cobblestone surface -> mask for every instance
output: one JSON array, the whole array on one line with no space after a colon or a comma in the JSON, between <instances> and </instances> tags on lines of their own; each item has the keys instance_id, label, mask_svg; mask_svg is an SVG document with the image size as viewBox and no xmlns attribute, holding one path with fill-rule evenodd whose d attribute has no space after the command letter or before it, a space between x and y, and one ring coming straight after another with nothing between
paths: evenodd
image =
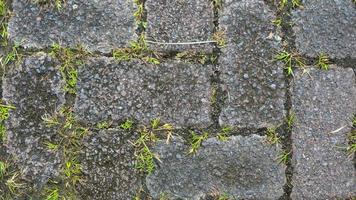
<instances>
[{"instance_id":1,"label":"cobblestone surface","mask_svg":"<svg viewBox=\"0 0 356 200\"><path fill-rule=\"evenodd\" d=\"M293 186L292 199L344 199L356 196L356 178L352 158L347 156L345 149L348 146L347 135L350 131L351 120L356 110L356 96L355 77L352 69L331 69L328 71L321 71L316 69L312 69L309 76L300 71L296 72L295 82L292 89L292 99L293 109L296 115L297 121L292 131L293 149L293 159L294 173L292 182Z\"/></svg>"},{"instance_id":2,"label":"cobblestone surface","mask_svg":"<svg viewBox=\"0 0 356 200\"><path fill-rule=\"evenodd\" d=\"M77 45L82 45L92 51L98 51L108 53L113 49L127 46L128 42L135 38L135 30L136 26L133 14L136 9L133 1L121 0L116 1L104 0L99 1L95 0L69 0L63 5L63 9L59 11L55 9L46 9L39 6L26 0L14 0L13 5L14 14L9 23L9 35L12 40L21 44L27 48L44 48L50 46L54 43L58 43L64 46L74 47Z\"/></svg>"},{"instance_id":3,"label":"cobblestone surface","mask_svg":"<svg viewBox=\"0 0 356 200\"><path fill-rule=\"evenodd\" d=\"M14 156L22 171L26 178L40 185L45 184L50 178L58 175L57 167L60 161L58 155L49 151L44 147L43 142L50 139L56 131L52 128L47 128L42 119L43 115L53 113L57 108L63 104L64 100L64 94L61 89L63 83L57 67L58 63L50 57L43 53L38 53L36 55L24 58L22 62L12 67L7 73L3 83L3 99L9 104L17 108L10 111L10 117L6 122L7 133L8 135L6 144L8 152Z\"/></svg>"},{"instance_id":4,"label":"cobblestone surface","mask_svg":"<svg viewBox=\"0 0 356 200\"><path fill-rule=\"evenodd\" d=\"M281 40L275 27L269 22L275 18L274 14L262 0L251 0L233 1L229 0L225 2L225 6L219 20L221 30L226 30L228 45L222 49L222 54L220 58L221 75L222 87L227 93L227 98L220 117L220 123L223 125L233 125L243 127L270 127L281 123L285 115L284 109L285 95L286 87L281 63L272 62L274 55L280 50L281 44Z\"/></svg>"},{"instance_id":5,"label":"cobblestone surface","mask_svg":"<svg viewBox=\"0 0 356 200\"><path fill-rule=\"evenodd\" d=\"M266 138L255 135L247 137L235 136L224 142L219 141L213 138L204 141L202 147L198 150L196 155L187 155L189 147L184 144L180 138L176 138L173 143L168 145L164 142L160 142L154 147L154 151L162 162L157 162L157 168L154 173L148 176L146 180L147 186L151 194L154 198L158 198L161 193L165 194L170 199L185 199L198 200L205 197L208 193L219 192L222 194L227 193L232 199L278 199L283 193L283 186L286 180L284 174L285 167L277 162L276 159L281 149L266 143Z\"/></svg>"},{"instance_id":6,"label":"cobblestone surface","mask_svg":"<svg viewBox=\"0 0 356 200\"><path fill-rule=\"evenodd\" d=\"M4 3L10 14L0 17L0 27L8 27L9 38L0 49L1 94L0 117L5 118L4 104L17 107L11 110L8 119L0 120L0 137L7 132L5 142L0 141L0 199L51 199L48 189L59 189L59 199L72 199L72 195L84 200L165 199L201 200L224 199L224 194L232 199L295 200L354 199L356 195L356 157L346 151L351 142L348 134L356 128L352 123L356 113L356 83L354 62L356 58L356 4L351 0L302 0L303 7L278 9L280 1L254 0L22 0L0 0L0 16ZM305 69L294 68L294 77L288 77L284 71L284 63L275 61L275 57L280 50L300 54L309 65L317 61L318 54L325 53L335 65L331 65L329 71L307 65ZM216 33L223 34L227 44L223 47L215 44L156 45L151 42L176 43L211 41ZM188 154L190 146L189 131L208 134L195 155ZM140 173L135 167L139 158L156 167L152 173L146 175L144 168ZM60 108L68 108L56 113L57 129L47 127L42 118L47 113L50 117ZM132 61L117 61L110 53L117 48L128 55ZM149 49L144 46L127 45L142 33ZM66 51L66 47L76 47L82 45L91 52L75 56L79 51ZM277 129L279 143L272 145L268 139L275 139L268 128ZM49 46L58 42L64 49L52 55ZM11 191L11 183L25 184L24 191ZM294 113L296 119L292 128L288 127L287 113ZM126 132L121 125L128 118L134 123ZM151 64L146 60L148 54L160 60L160 64ZM76 94L65 92L64 87L76 85ZM53 142L59 149L50 151L44 142ZM9 173L2 177L3 163L9 164ZM280 156L289 152L286 164L280 164ZM279 18L284 23L279 27L271 22ZM173 135L169 144L165 139L168 131ZM56 9L54 2L62 2L62 9ZM160 118L160 124L155 127L151 121ZM81 169L80 181L76 181L79 165ZM226 141L217 140L216 135L226 137ZM8 32L1 31L3 41ZM172 124L174 129L170 130L166 123ZM74 177L67 175L72 168ZM82 129L89 130L87 135L83 133ZM14 42L22 44L17 49Z\"/></svg>"},{"instance_id":7,"label":"cobblestone surface","mask_svg":"<svg viewBox=\"0 0 356 200\"><path fill-rule=\"evenodd\" d=\"M298 9L293 12L293 23L295 23L294 30L296 37L296 45L298 50L305 55L312 57L316 57L321 53L325 53L334 58L345 58L349 57L356 58L356 28L355 24L356 18L356 7L352 1L344 0L326 0L322 1L314 0L303 0L304 9Z\"/></svg>"},{"instance_id":8,"label":"cobblestone surface","mask_svg":"<svg viewBox=\"0 0 356 200\"><path fill-rule=\"evenodd\" d=\"M165 0L147 0L146 2L148 27L147 28L147 38L152 41L168 43L176 43L189 42L206 41L211 40L214 26L213 22L214 18L213 9L211 2L207 0L173 0L169 1ZM208 52L212 52L213 44L183 45L163 45L151 44L150 48L157 50L175 51L180 50L195 50Z\"/></svg>"},{"instance_id":9,"label":"cobblestone surface","mask_svg":"<svg viewBox=\"0 0 356 200\"><path fill-rule=\"evenodd\" d=\"M76 112L79 118L83 121L91 123L97 123L106 120L117 122L126 118L132 118L144 123L149 124L152 119L160 118L162 122L170 123L177 127L200 126L204 127L209 125L211 122L209 114L210 110L210 82L209 82L211 70L209 66L205 66L198 64L189 64L174 61L158 65L150 65L139 61L125 62L117 62L112 59L100 58L98 59L91 59L85 66L80 69L79 74L78 92L76 104Z\"/></svg>"},{"instance_id":10,"label":"cobblestone surface","mask_svg":"<svg viewBox=\"0 0 356 200\"><path fill-rule=\"evenodd\" d=\"M82 199L104 200L115 199L132 199L140 189L141 185L141 180L140 175L135 168L134 146L129 141L135 141L135 135L121 130L113 129L108 130L104 130L92 132L89 135L85 140L83 144L84 147L82 153L83 158L82 163L83 171L85 175L85 182L80 188L79 193Z\"/></svg>"}]
</instances>

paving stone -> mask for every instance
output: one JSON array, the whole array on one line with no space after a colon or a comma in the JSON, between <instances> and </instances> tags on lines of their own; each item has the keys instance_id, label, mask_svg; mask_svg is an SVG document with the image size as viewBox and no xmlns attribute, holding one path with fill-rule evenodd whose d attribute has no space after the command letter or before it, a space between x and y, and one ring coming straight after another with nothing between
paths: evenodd
<instances>
[{"instance_id":1,"label":"paving stone","mask_svg":"<svg viewBox=\"0 0 356 200\"><path fill-rule=\"evenodd\" d=\"M156 170L146 178L146 185L152 196L156 199L161 194L165 194L171 199L181 199L198 200L204 198L208 194L214 192L227 193L232 199L277 199L283 195L283 186L286 181L284 174L285 170L285 166L277 163L276 159L280 151L279 147L266 143L266 138L258 135L252 135L247 137L237 136L230 137L228 141L223 142L213 138L207 139L195 155L188 155L189 146L185 145L181 138L176 137L170 145L163 141L157 143L153 150L158 156L161 161L156 163Z\"/></svg>"},{"instance_id":2,"label":"paving stone","mask_svg":"<svg viewBox=\"0 0 356 200\"><path fill-rule=\"evenodd\" d=\"M90 133L83 143L82 158L81 163L83 170L85 183L79 187L79 193L82 199L91 199L95 200L110 199L134 199L133 197L140 189L142 180L139 173L135 168L134 146L129 141L135 141L135 135L122 130L112 129L96 131Z\"/></svg>"},{"instance_id":3,"label":"paving stone","mask_svg":"<svg viewBox=\"0 0 356 200\"><path fill-rule=\"evenodd\" d=\"M278 32L271 22L275 17L273 13L264 2L263 0L245 0L237 1L227 0L224 4L223 10L219 19L220 29L226 30L228 44L222 51L219 61L221 72L222 87L227 93L227 98L222 108L222 112L220 116L220 123L223 125L231 125L243 127L252 127L257 128L274 126L282 122L285 115L284 106L286 89L282 64L273 61L273 58L281 47L281 39L278 35Z\"/></svg>"},{"instance_id":4,"label":"paving stone","mask_svg":"<svg viewBox=\"0 0 356 200\"><path fill-rule=\"evenodd\" d=\"M20 63L15 66L10 66L3 83L3 98L7 103L16 107L16 109L10 111L10 117L5 123L8 135L6 144L8 152L14 156L15 160L28 180L32 180L37 185L42 185L46 183L48 179L58 175L57 168L60 162L59 156L55 153L48 151L43 144L44 140L48 140L57 132L52 128L47 128L42 119L43 115L52 113L64 103L64 94L61 88L63 83L59 71L57 62L45 54L41 52L35 55L27 57Z\"/></svg>"},{"instance_id":5,"label":"paving stone","mask_svg":"<svg viewBox=\"0 0 356 200\"><path fill-rule=\"evenodd\" d=\"M294 171L292 180L293 190L291 195L293 199L345 199L356 195L356 181L355 170L352 160L343 148L348 146L347 135L350 131L351 127L351 120L354 113L356 113L356 89L354 73L352 69L338 69L334 68L327 71L313 69L309 72L310 76L299 71L296 71L295 81L292 87L292 107L295 113L297 120L292 132L293 148L293 167Z\"/></svg>"},{"instance_id":6,"label":"paving stone","mask_svg":"<svg viewBox=\"0 0 356 200\"><path fill-rule=\"evenodd\" d=\"M321 1L317 0L303 0L304 9L298 9L293 12L294 32L296 36L295 44L298 50L301 53L311 57L315 57L322 53L326 53L332 58L345 58L349 57L356 58L356 27L355 23L356 19L356 8L353 2L349 0L325 0Z\"/></svg>"},{"instance_id":7,"label":"paving stone","mask_svg":"<svg viewBox=\"0 0 356 200\"><path fill-rule=\"evenodd\" d=\"M210 85L209 83L211 67L198 64L191 64L175 61L171 61L158 65L147 64L140 61L124 62L118 62L113 59L103 58L90 59L79 71L78 92L75 108L78 118L87 123L96 123L108 120L116 122L128 118L132 118L144 123L150 123L151 119L160 118L162 122L170 123L178 127L195 126L208 126L211 122L209 117L210 103Z\"/></svg>"},{"instance_id":8,"label":"paving stone","mask_svg":"<svg viewBox=\"0 0 356 200\"><path fill-rule=\"evenodd\" d=\"M9 35L12 40L20 43L27 48L42 48L50 46L54 43L59 43L64 46L68 46L73 47L77 45L82 45L92 51L98 51L108 53L113 49L127 46L128 42L134 39L136 26L133 14L136 10L134 1L122 0L115 1L105 0L69 0L63 5L63 9L59 11L55 9L42 8L36 4L26 0L13 0L13 6L14 16L10 19L9 26Z\"/></svg>"},{"instance_id":9,"label":"paving stone","mask_svg":"<svg viewBox=\"0 0 356 200\"><path fill-rule=\"evenodd\" d=\"M147 20L148 24L147 29L147 36L148 40L167 43L195 42L200 41L206 41L211 40L214 26L213 22L214 18L213 9L210 0L169 0L171 1L163 0L147 0L145 4L147 11ZM150 44L150 49L172 51L195 50L207 52L212 52L213 45L211 44L185 45L164 45Z\"/></svg>"}]
</instances>

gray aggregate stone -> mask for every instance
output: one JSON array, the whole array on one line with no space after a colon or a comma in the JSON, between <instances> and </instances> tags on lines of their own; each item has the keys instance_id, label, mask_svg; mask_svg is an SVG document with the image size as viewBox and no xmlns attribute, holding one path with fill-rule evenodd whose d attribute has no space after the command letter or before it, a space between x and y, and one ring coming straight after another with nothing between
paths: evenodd
<instances>
[{"instance_id":1,"label":"gray aggregate stone","mask_svg":"<svg viewBox=\"0 0 356 200\"><path fill-rule=\"evenodd\" d=\"M113 49L127 46L128 42L135 39L135 32L136 26L133 14L136 9L134 1L124 0L113 1L107 0L70 0L66 1L61 10L42 8L36 4L26 0L13 0L13 7L14 16L10 19L8 31L9 31L9 38L27 48L43 48L51 46L54 43L58 43L64 46L74 47L77 45L82 45L90 51L98 51L108 53Z\"/></svg>"},{"instance_id":2,"label":"gray aggregate stone","mask_svg":"<svg viewBox=\"0 0 356 200\"><path fill-rule=\"evenodd\" d=\"M348 156L345 149L348 145L347 136L351 129L351 121L353 116L356 112L356 93L355 76L352 68L341 69L333 68L327 71L315 69L311 69L308 75L298 70L295 74L295 81L292 87L292 107L295 113L297 120L292 130L293 150L293 167L294 171L292 180L293 190L291 195L292 199L344 199L356 196L356 178L352 158Z\"/></svg>"},{"instance_id":3,"label":"gray aggregate stone","mask_svg":"<svg viewBox=\"0 0 356 200\"><path fill-rule=\"evenodd\" d=\"M128 118L132 118L144 123L150 123L151 119L160 118L162 122L174 124L176 127L197 126L207 126L212 123L209 116L210 110L210 80L211 67L198 64L191 64L175 61L170 61L157 65L148 64L140 61L118 62L113 59L103 58L90 59L79 71L78 92L75 107L76 112L79 119L88 123L96 123L107 120L115 122Z\"/></svg>"},{"instance_id":4,"label":"gray aggregate stone","mask_svg":"<svg viewBox=\"0 0 356 200\"><path fill-rule=\"evenodd\" d=\"M135 135L131 133L116 129L107 129L109 130L92 131L83 143L82 158L81 163L83 170L85 182L79 187L79 193L82 199L102 200L121 199L134 199L135 194L140 190L142 182L139 172L135 168L135 163L134 146L129 141L134 142L135 138Z\"/></svg>"},{"instance_id":5,"label":"gray aggregate stone","mask_svg":"<svg viewBox=\"0 0 356 200\"><path fill-rule=\"evenodd\" d=\"M322 53L326 53L332 58L347 58L349 57L356 58L356 27L355 23L356 19L356 5L350 0L325 0L321 1L317 0L305 0L303 3L303 9L298 9L293 12L294 32L296 36L295 44L297 48L301 53L311 57L315 57Z\"/></svg>"},{"instance_id":6,"label":"gray aggregate stone","mask_svg":"<svg viewBox=\"0 0 356 200\"><path fill-rule=\"evenodd\" d=\"M5 123L7 130L7 150L15 159L25 177L36 185L41 186L47 182L49 178L52 178L58 175L58 166L60 162L59 155L48 150L43 144L44 140L48 140L56 133L55 129L46 127L42 119L43 115L47 114L51 114L64 103L64 94L61 88L63 84L58 68L59 64L49 56L43 53L38 53L33 56L26 57L18 64L9 67L6 75L3 81L3 98L7 103L16 107L16 109L10 111L10 117Z\"/></svg>"},{"instance_id":7,"label":"gray aggregate stone","mask_svg":"<svg viewBox=\"0 0 356 200\"><path fill-rule=\"evenodd\" d=\"M195 155L187 155L190 146L185 145L180 137L175 137L171 144L168 144L164 141L159 142L153 147L153 151L159 158L161 162L157 161L155 171L146 177L146 184L149 191L154 198L158 198L160 194L164 194L171 199L181 199L198 200L204 198L210 193L216 193L227 194L232 199L277 199L283 195L283 187L286 182L285 175L285 166L277 163L276 159L281 150L278 146L268 144L265 137L254 135L245 137L239 136L229 137L229 140L224 142L220 141L215 138L210 138L203 142L202 146Z\"/></svg>"},{"instance_id":8,"label":"gray aggregate stone","mask_svg":"<svg viewBox=\"0 0 356 200\"><path fill-rule=\"evenodd\" d=\"M147 29L147 39L153 41L168 43L194 42L211 40L214 26L213 22L214 16L211 1L207 0L169 0L171 1L163 0L147 0L145 5L147 10L147 20L148 24ZM173 51L194 50L206 52L212 52L213 44L178 45L165 45L149 44L151 49L162 51Z\"/></svg>"},{"instance_id":9,"label":"gray aggregate stone","mask_svg":"<svg viewBox=\"0 0 356 200\"><path fill-rule=\"evenodd\" d=\"M220 125L232 125L242 127L252 127L256 128L276 126L282 122L285 116L284 106L286 90L282 64L278 62L274 62L273 58L281 48L281 40L275 27L271 22L275 17L274 12L270 10L263 0L244 0L238 1L226 0L221 14L219 20L220 29L226 31L227 37L227 46L222 49L222 53L219 60L219 64L221 69L221 85L223 90L227 92L227 97L220 116Z\"/></svg>"}]
</instances>

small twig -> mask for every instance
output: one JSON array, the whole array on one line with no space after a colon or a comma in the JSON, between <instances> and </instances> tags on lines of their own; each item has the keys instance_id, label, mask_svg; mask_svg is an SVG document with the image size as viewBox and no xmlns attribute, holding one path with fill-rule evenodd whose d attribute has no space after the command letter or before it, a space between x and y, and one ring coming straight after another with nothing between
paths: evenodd
<instances>
[{"instance_id":1,"label":"small twig","mask_svg":"<svg viewBox=\"0 0 356 200\"><path fill-rule=\"evenodd\" d=\"M334 134L338 132L347 127L347 125L343 126L329 133L330 134Z\"/></svg>"},{"instance_id":2,"label":"small twig","mask_svg":"<svg viewBox=\"0 0 356 200\"><path fill-rule=\"evenodd\" d=\"M190 42L172 43L160 42L150 41L148 40L145 42L153 44L169 45L186 45L201 44L212 43L216 43L216 41L204 41Z\"/></svg>"}]
</instances>

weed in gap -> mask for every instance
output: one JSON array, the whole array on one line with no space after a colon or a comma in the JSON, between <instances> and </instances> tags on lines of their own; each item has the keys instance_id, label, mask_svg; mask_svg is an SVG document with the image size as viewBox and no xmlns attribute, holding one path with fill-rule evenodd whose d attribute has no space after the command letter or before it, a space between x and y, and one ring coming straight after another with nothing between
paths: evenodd
<instances>
[{"instance_id":1,"label":"weed in gap","mask_svg":"<svg viewBox=\"0 0 356 200\"><path fill-rule=\"evenodd\" d=\"M329 69L330 61L327 55L323 53L322 53L318 56L318 60L316 64L317 67L324 70L328 70Z\"/></svg>"},{"instance_id":2,"label":"weed in gap","mask_svg":"<svg viewBox=\"0 0 356 200\"><path fill-rule=\"evenodd\" d=\"M0 161L0 180L4 179L3 178L6 174L9 166L6 162Z\"/></svg>"},{"instance_id":3,"label":"weed in gap","mask_svg":"<svg viewBox=\"0 0 356 200\"><path fill-rule=\"evenodd\" d=\"M160 64L160 61L156 58L154 58L158 56L152 51L148 49L147 43L145 37L146 36L142 33L140 37L139 37L137 41L133 41L129 43L130 47L129 48L125 48L117 49L113 51L113 57L119 61L129 61L133 59L140 59L148 63L155 64Z\"/></svg>"},{"instance_id":4,"label":"weed in gap","mask_svg":"<svg viewBox=\"0 0 356 200\"><path fill-rule=\"evenodd\" d=\"M282 24L282 18L278 17L277 18L271 21L275 26L280 27Z\"/></svg>"},{"instance_id":5,"label":"weed in gap","mask_svg":"<svg viewBox=\"0 0 356 200\"><path fill-rule=\"evenodd\" d=\"M212 37L212 38L220 48L225 47L226 45L226 35L225 31L218 31L214 33Z\"/></svg>"},{"instance_id":6,"label":"weed in gap","mask_svg":"<svg viewBox=\"0 0 356 200\"><path fill-rule=\"evenodd\" d=\"M208 137L208 133L206 132L201 135L196 134L194 131L190 131L191 133L191 145L188 153L191 154L195 154L200 147L201 147L203 141L207 139Z\"/></svg>"},{"instance_id":7,"label":"weed in gap","mask_svg":"<svg viewBox=\"0 0 356 200\"><path fill-rule=\"evenodd\" d=\"M79 46L75 49L66 48L62 47L58 44L54 43L51 47L50 55L57 58L61 63L60 71L63 78L65 82L64 91L69 93L70 94L76 94L76 86L78 79L78 75L77 68L81 65L82 65L84 61L83 61L89 54L90 53L83 48L84 47Z\"/></svg>"},{"instance_id":8,"label":"weed in gap","mask_svg":"<svg viewBox=\"0 0 356 200\"><path fill-rule=\"evenodd\" d=\"M121 128L125 130L131 130L132 129L134 124L133 121L132 121L128 119L125 121L125 122L120 125L120 129Z\"/></svg>"},{"instance_id":9,"label":"weed in gap","mask_svg":"<svg viewBox=\"0 0 356 200\"><path fill-rule=\"evenodd\" d=\"M0 141L5 141L7 133L6 135L6 128L4 122L8 119L10 110L16 109L15 108L15 107L11 105L6 105L0 104Z\"/></svg>"},{"instance_id":10,"label":"weed in gap","mask_svg":"<svg viewBox=\"0 0 356 200\"><path fill-rule=\"evenodd\" d=\"M228 140L228 136L231 131L233 131L233 128L229 126L226 126L222 128L220 133L218 133L217 138L218 140L222 141L226 141Z\"/></svg>"},{"instance_id":11,"label":"weed in gap","mask_svg":"<svg viewBox=\"0 0 356 200\"><path fill-rule=\"evenodd\" d=\"M289 116L287 117L286 121L288 129L289 130L291 130L293 126L296 121L296 116L294 112L291 112Z\"/></svg>"},{"instance_id":12,"label":"weed in gap","mask_svg":"<svg viewBox=\"0 0 356 200\"><path fill-rule=\"evenodd\" d=\"M356 152L356 130L353 130L349 133L348 138L349 142L349 146L347 147L347 151L350 156L353 156Z\"/></svg>"},{"instance_id":13,"label":"weed in gap","mask_svg":"<svg viewBox=\"0 0 356 200\"><path fill-rule=\"evenodd\" d=\"M140 135L140 136L133 144L136 148L135 154L136 158L136 168L141 171L146 172L144 173L151 174L154 170L155 169L154 162L154 158L155 158L159 160L157 156L151 151L149 147L149 143L154 142L157 140L156 136L150 131L146 128L144 128L139 131Z\"/></svg>"},{"instance_id":14,"label":"weed in gap","mask_svg":"<svg viewBox=\"0 0 356 200\"><path fill-rule=\"evenodd\" d=\"M276 130L278 129L275 127L271 127L273 128L267 128L267 134L266 132L267 140L270 144L279 144L280 142L280 138Z\"/></svg>"},{"instance_id":15,"label":"weed in gap","mask_svg":"<svg viewBox=\"0 0 356 200\"><path fill-rule=\"evenodd\" d=\"M293 70L294 67L297 66L302 68L305 67L305 64L303 59L298 55L294 53L290 53L285 51L281 51L283 52L279 52L275 57L275 60L281 61L284 63L285 67L285 68L287 75L294 75Z\"/></svg>"},{"instance_id":16,"label":"weed in gap","mask_svg":"<svg viewBox=\"0 0 356 200\"><path fill-rule=\"evenodd\" d=\"M284 150L279 154L278 158L277 156L278 163L286 164L287 163L289 158L290 152L288 152Z\"/></svg>"},{"instance_id":17,"label":"weed in gap","mask_svg":"<svg viewBox=\"0 0 356 200\"><path fill-rule=\"evenodd\" d=\"M99 129L108 129L110 125L109 124L108 122L104 121L102 122L100 122L95 126Z\"/></svg>"}]
</instances>

